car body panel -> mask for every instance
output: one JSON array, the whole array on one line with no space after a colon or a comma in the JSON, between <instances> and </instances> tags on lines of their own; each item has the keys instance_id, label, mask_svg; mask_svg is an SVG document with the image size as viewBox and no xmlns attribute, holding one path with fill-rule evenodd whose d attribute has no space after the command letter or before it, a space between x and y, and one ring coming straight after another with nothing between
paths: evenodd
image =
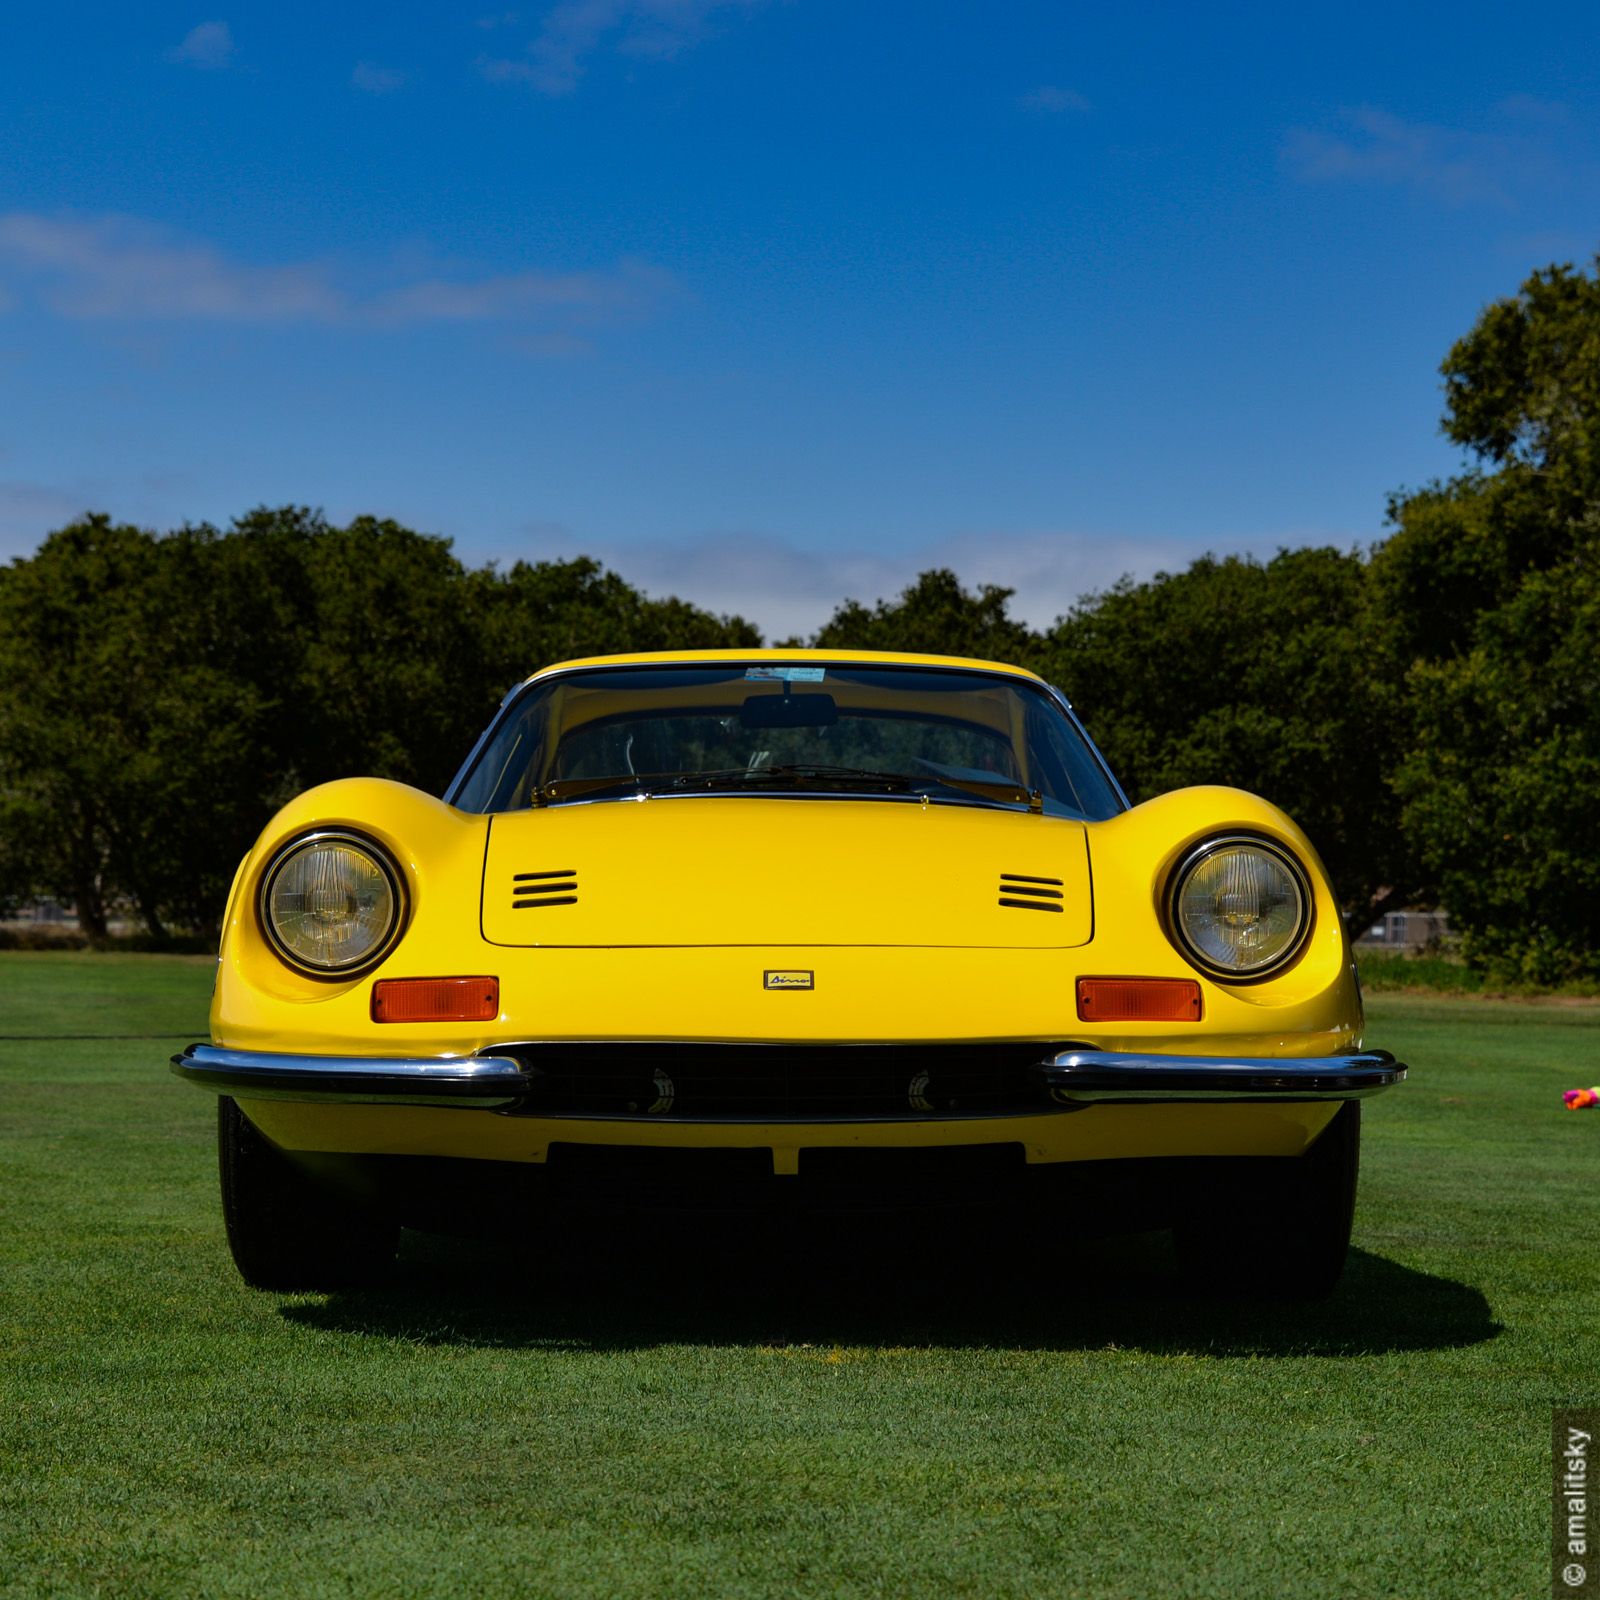
<instances>
[{"instance_id":1,"label":"car body panel","mask_svg":"<svg viewBox=\"0 0 1600 1600\"><path fill-rule=\"evenodd\" d=\"M1280 839L1314 862L1308 843L1275 807L1237 790L1195 789L1167 795L1105 822L1080 825L961 809L960 816L1086 835L1099 914L1092 941L1076 951L974 942L962 947L917 944L915 918L907 915L900 944L637 945L624 930L610 946L496 947L480 934L478 893L491 819L465 815L418 791L382 780L351 779L312 790L284 809L245 864L228 915L212 1013L212 1038L231 1047L379 1054L467 1054L508 1039L952 1040L1011 1039L1071 1040L1099 1048L1324 1055L1361 1045L1361 1012L1342 927L1321 871L1315 871L1315 924L1307 945L1287 972L1254 984L1222 984L1186 964L1163 931L1158 896L1163 874L1190 843L1217 828L1247 826ZM361 830L391 851L406 877L411 923L381 966L355 979L315 980L286 969L260 934L255 901L265 867L284 842L309 829L337 826ZM370 987L378 979L480 972L499 976L502 1012L493 1022L378 1025L370 1018ZM1203 1022L1085 1025L1075 1017L1074 980L1092 974L1191 978L1202 984ZM705 851L715 856L718 821L728 809L781 804L720 796L662 802L703 819ZM813 800L799 805L919 821L918 808L896 803ZM764 989L767 970L812 970L815 987L799 992ZM648 808L624 800L580 808L601 819ZM1003 929L1057 920L1016 912ZM835 885L818 875L815 896L836 904ZM975 920L993 929L986 906ZM534 825L548 813L519 815Z\"/></svg>"},{"instance_id":2,"label":"car body panel","mask_svg":"<svg viewBox=\"0 0 1600 1600\"><path fill-rule=\"evenodd\" d=\"M858 1123L703 1123L608 1119L549 1119L427 1107L310 1105L303 1102L241 1099L241 1107L268 1137L285 1149L319 1153L432 1156L536 1164L547 1161L551 1143L652 1147L772 1149L775 1174L795 1173L805 1149L924 1148L946 1145L1021 1144L1028 1164L1121 1159L1208 1156L1296 1156L1306 1150L1339 1109L1337 1101L1226 1104L1094 1105L1078 1111L976 1119Z\"/></svg>"},{"instance_id":3,"label":"car body panel","mask_svg":"<svg viewBox=\"0 0 1600 1600\"><path fill-rule=\"evenodd\" d=\"M885 799L718 795L552 806L491 817L483 886L482 930L490 944L514 946L872 946L1058 948L1087 944L1093 925L1089 864L1083 823L986 806ZM1052 880L1063 896L1043 910L1002 905L1003 873ZM575 892L548 902L526 898L554 872L574 873Z\"/></svg>"},{"instance_id":4,"label":"car body panel","mask_svg":"<svg viewBox=\"0 0 1600 1600\"><path fill-rule=\"evenodd\" d=\"M1319 1058L1360 1049L1364 1024L1347 938L1324 870L1304 833L1273 804L1239 790L1206 786L1173 792L1099 821L1079 822L1012 809L887 797L720 794L577 802L485 817L386 779L349 778L301 794L275 816L240 866L227 911L210 1026L214 1044L245 1050L382 1058L462 1057L518 1041L810 1043L1040 1041L1042 1055L1063 1046L1150 1055ZM1019 1142L1034 1163L1164 1156L1299 1154L1323 1130L1336 1104L1296 1099L1219 1104L1098 1104L1008 1116L768 1123L532 1116L458 1107L320 1104L239 1097L246 1114L272 1141L293 1150L542 1162L552 1142L771 1148L777 1172L793 1172L804 1149ZM381 964L355 978L313 979L287 968L262 934L257 906L265 870L285 844L311 829L350 829L380 844L398 866L407 904L405 932ZM1313 893L1311 932L1285 969L1253 982L1218 982L1186 962L1164 926L1163 893L1172 868L1200 840L1243 831L1282 844L1304 865ZM381 979L471 974L498 978L501 1013L489 1022L379 1024L371 1018L371 985ZM1200 1020L1085 1024L1076 1015L1076 979L1088 976L1183 978L1200 985ZM911 654L717 651L593 658L540 673L616 664L772 660L964 666L1037 680L1022 669ZM576 904L516 911L509 890L517 873L577 870ZM1061 879L1063 912L1044 915L999 907L999 873ZM772 987L769 971L807 978Z\"/></svg>"}]
</instances>

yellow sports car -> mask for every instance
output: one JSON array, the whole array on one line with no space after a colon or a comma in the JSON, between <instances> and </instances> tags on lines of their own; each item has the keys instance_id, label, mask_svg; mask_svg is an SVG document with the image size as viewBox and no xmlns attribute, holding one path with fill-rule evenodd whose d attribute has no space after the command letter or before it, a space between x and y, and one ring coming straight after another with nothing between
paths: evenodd
<instances>
[{"instance_id":1,"label":"yellow sports car","mask_svg":"<svg viewBox=\"0 0 1600 1600\"><path fill-rule=\"evenodd\" d=\"M1130 1227L1174 1226L1183 1257L1202 1281L1296 1296L1328 1291L1347 1253L1358 1161L1360 1099L1405 1076L1391 1055L1365 1048L1358 981L1335 899L1310 842L1279 809L1233 788L1190 788L1131 807L1064 696L1027 670L983 661L890 653L785 650L680 652L577 660L543 670L512 691L442 799L390 781L352 778L312 789L281 809L239 867L227 909L208 1042L174 1058L179 1075L218 1094L223 1215L239 1271L261 1288L329 1288L367 1279L393 1256L400 1224L449 1227L516 1192L578 1197L640 1188L661 1202L921 1195L1006 1199L1040 1183L1100 1197L1074 1215Z\"/></svg>"}]
</instances>

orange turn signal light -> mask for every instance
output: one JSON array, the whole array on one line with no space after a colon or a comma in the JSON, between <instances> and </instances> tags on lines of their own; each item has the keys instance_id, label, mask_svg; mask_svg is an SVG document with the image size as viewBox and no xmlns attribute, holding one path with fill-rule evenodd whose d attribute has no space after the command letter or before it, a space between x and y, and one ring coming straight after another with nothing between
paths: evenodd
<instances>
[{"instance_id":1,"label":"orange turn signal light","mask_svg":"<svg viewBox=\"0 0 1600 1600\"><path fill-rule=\"evenodd\" d=\"M371 1019L377 1023L464 1021L491 1021L499 1015L498 977L492 976L464 976L458 977L382 980L373 984L371 998Z\"/></svg>"},{"instance_id":2,"label":"orange turn signal light","mask_svg":"<svg viewBox=\"0 0 1600 1600\"><path fill-rule=\"evenodd\" d=\"M1145 978L1079 978L1077 985L1077 1011L1079 1019L1089 1022L1144 1021L1200 1021L1203 1014L1200 984L1193 980Z\"/></svg>"}]
</instances>

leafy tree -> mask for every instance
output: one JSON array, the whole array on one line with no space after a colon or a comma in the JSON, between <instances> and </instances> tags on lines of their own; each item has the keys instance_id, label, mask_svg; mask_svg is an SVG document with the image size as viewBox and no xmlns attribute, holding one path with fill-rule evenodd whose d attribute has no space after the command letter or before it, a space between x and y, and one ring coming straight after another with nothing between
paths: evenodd
<instances>
[{"instance_id":1,"label":"leafy tree","mask_svg":"<svg viewBox=\"0 0 1600 1600\"><path fill-rule=\"evenodd\" d=\"M1600 973L1600 714L1600 545L1590 545L1562 567L1530 575L1503 605L1484 615L1470 650L1447 661L1418 663L1411 679L1416 701L1416 745L1401 773L1408 828L1439 866L1443 899L1466 934L1468 955L1479 965L1517 981L1548 983Z\"/></svg>"},{"instance_id":2,"label":"leafy tree","mask_svg":"<svg viewBox=\"0 0 1600 1600\"><path fill-rule=\"evenodd\" d=\"M882 601L870 609L851 599L842 604L813 640L819 648L847 648L936 653L983 658L1021 664L1037 646L1037 638L1022 624L1009 616L1007 606L1013 591L989 584L969 593L949 569L935 569L925 572L894 601Z\"/></svg>"},{"instance_id":3,"label":"leafy tree","mask_svg":"<svg viewBox=\"0 0 1600 1600\"><path fill-rule=\"evenodd\" d=\"M158 938L174 926L213 932L238 858L277 806L302 787L361 772L442 789L509 684L559 656L689 645L759 644L759 634L739 619L718 618L675 599L651 600L589 560L467 571L447 541L369 517L336 528L305 507L258 508L224 532L202 524L161 537L96 515L50 536L33 557L0 570L0 895L48 891L74 899L85 930L103 937L111 905L127 899Z\"/></svg>"},{"instance_id":4,"label":"leafy tree","mask_svg":"<svg viewBox=\"0 0 1600 1600\"><path fill-rule=\"evenodd\" d=\"M742 618L715 616L676 598L650 599L590 558L551 562L517 562L505 573L487 568L473 575L482 624L485 671L482 689L490 710L508 687L540 668L562 660L592 655L686 648L757 647L761 642L760 632Z\"/></svg>"},{"instance_id":5,"label":"leafy tree","mask_svg":"<svg viewBox=\"0 0 1600 1600\"><path fill-rule=\"evenodd\" d=\"M1373 590L1385 653L1408 678L1416 730L1414 747L1397 770L1404 827L1432 872L1475 960L1514 978L1542 980L1600 971L1600 924L1595 917L1596 752L1600 750L1600 636L1593 595L1600 552L1600 281L1564 265L1533 273L1515 296L1490 306L1445 359L1445 434L1477 455L1478 468L1392 502L1394 533L1373 558Z\"/></svg>"},{"instance_id":6,"label":"leafy tree","mask_svg":"<svg viewBox=\"0 0 1600 1600\"><path fill-rule=\"evenodd\" d=\"M1445 435L1499 468L1519 464L1535 467L1562 491L1591 501L1600 485L1600 280L1566 263L1533 272L1516 295L1494 303L1483 312L1472 330L1451 349L1442 366L1446 399Z\"/></svg>"},{"instance_id":7,"label":"leafy tree","mask_svg":"<svg viewBox=\"0 0 1600 1600\"><path fill-rule=\"evenodd\" d=\"M481 728L479 680L483 656L478 595L447 539L415 532L392 521L359 517L343 528L329 526L319 513L291 507L253 511L216 540L219 552L256 597L252 614L218 616L220 627L238 626L237 639L265 652L237 667L275 707L272 745L283 763L277 787L291 791L336 777L370 773L436 790L443 786Z\"/></svg>"},{"instance_id":8,"label":"leafy tree","mask_svg":"<svg viewBox=\"0 0 1600 1600\"><path fill-rule=\"evenodd\" d=\"M86 931L103 936L113 900L129 896L153 933L164 933L181 822L213 775L212 763L221 753L236 758L254 715L251 691L194 654L185 626L192 589L182 581L180 546L168 551L153 535L94 515L49 537L31 561L13 564L0 588L0 787L10 849L26 848L28 887L73 898Z\"/></svg>"},{"instance_id":9,"label":"leafy tree","mask_svg":"<svg viewBox=\"0 0 1600 1600\"><path fill-rule=\"evenodd\" d=\"M1245 558L1200 558L1185 571L1138 584L1128 580L1086 601L1058 623L1044 642L1039 661L1070 697L1135 801L1184 785L1220 782L1256 792L1282 806L1302 825L1325 860L1342 903L1357 926L1420 896L1427 884L1398 827L1400 803L1386 781L1405 746L1406 714L1399 690L1379 672L1370 636L1365 562L1360 555L1326 548L1286 551L1264 564Z\"/></svg>"}]
</instances>

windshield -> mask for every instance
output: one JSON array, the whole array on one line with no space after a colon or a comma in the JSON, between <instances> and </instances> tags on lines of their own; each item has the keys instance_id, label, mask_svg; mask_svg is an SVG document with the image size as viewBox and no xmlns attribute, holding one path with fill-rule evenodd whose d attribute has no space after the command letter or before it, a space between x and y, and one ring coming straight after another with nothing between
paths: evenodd
<instances>
[{"instance_id":1,"label":"windshield","mask_svg":"<svg viewBox=\"0 0 1600 1600\"><path fill-rule=\"evenodd\" d=\"M460 782L453 803L471 812L500 812L586 800L684 794L813 794L897 798L1021 809L1081 818L1106 818L1122 808L1115 789L1076 726L1047 693L1026 680L999 673L890 666L732 664L598 668L534 682L510 703Z\"/></svg>"}]
</instances>

